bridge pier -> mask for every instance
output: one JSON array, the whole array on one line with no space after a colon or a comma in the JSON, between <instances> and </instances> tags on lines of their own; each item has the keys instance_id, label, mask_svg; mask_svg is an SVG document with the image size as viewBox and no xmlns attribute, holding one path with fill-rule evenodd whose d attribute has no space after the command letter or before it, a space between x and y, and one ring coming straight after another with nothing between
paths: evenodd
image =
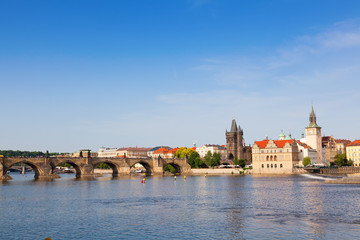
<instances>
[{"instance_id":1,"label":"bridge pier","mask_svg":"<svg viewBox=\"0 0 360 240\"><path fill-rule=\"evenodd\" d=\"M47 160L46 159L44 164L40 164L35 168L32 169L35 171L35 179L44 180L50 180L55 178L59 178L60 177L56 174L52 172L52 168L50 164L49 165Z\"/></svg>"},{"instance_id":2,"label":"bridge pier","mask_svg":"<svg viewBox=\"0 0 360 240\"><path fill-rule=\"evenodd\" d=\"M153 168L152 166L152 174L157 175L163 175L163 172L164 164L161 158L156 158L152 159L153 163L152 164Z\"/></svg>"},{"instance_id":3,"label":"bridge pier","mask_svg":"<svg viewBox=\"0 0 360 240\"><path fill-rule=\"evenodd\" d=\"M80 167L80 175L78 175L78 172L76 176L79 177L95 177L93 165L89 164L86 164Z\"/></svg>"}]
</instances>

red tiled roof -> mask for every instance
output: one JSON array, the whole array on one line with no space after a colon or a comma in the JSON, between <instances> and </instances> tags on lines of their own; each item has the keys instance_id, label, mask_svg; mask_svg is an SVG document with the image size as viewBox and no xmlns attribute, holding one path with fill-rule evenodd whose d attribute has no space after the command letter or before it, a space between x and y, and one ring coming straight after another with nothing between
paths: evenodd
<instances>
[{"instance_id":1,"label":"red tiled roof","mask_svg":"<svg viewBox=\"0 0 360 240\"><path fill-rule=\"evenodd\" d=\"M328 141L333 137L329 136L324 136L323 138L322 136L322 141Z\"/></svg>"},{"instance_id":2,"label":"red tiled roof","mask_svg":"<svg viewBox=\"0 0 360 240\"><path fill-rule=\"evenodd\" d=\"M335 139L336 143L342 143L347 144L351 143L351 141L346 139L336 139L336 141Z\"/></svg>"},{"instance_id":3,"label":"red tiled roof","mask_svg":"<svg viewBox=\"0 0 360 240\"><path fill-rule=\"evenodd\" d=\"M284 146L287 142L291 144L294 140L292 139L290 140L273 140L275 144L276 144L278 148L283 148ZM270 140L264 140L260 141L255 141L256 144L261 148L265 148Z\"/></svg>"},{"instance_id":4,"label":"red tiled roof","mask_svg":"<svg viewBox=\"0 0 360 240\"><path fill-rule=\"evenodd\" d=\"M352 142L348 144L346 145L348 146L360 146L360 140L356 140Z\"/></svg>"},{"instance_id":5,"label":"red tiled roof","mask_svg":"<svg viewBox=\"0 0 360 240\"><path fill-rule=\"evenodd\" d=\"M312 149L310 146L305 143L304 143L299 140L296 141L296 142L303 147L307 149Z\"/></svg>"},{"instance_id":6,"label":"red tiled roof","mask_svg":"<svg viewBox=\"0 0 360 240\"><path fill-rule=\"evenodd\" d=\"M154 154L165 154L169 153L169 150L165 148L160 148L156 150L155 149Z\"/></svg>"},{"instance_id":7,"label":"red tiled roof","mask_svg":"<svg viewBox=\"0 0 360 240\"><path fill-rule=\"evenodd\" d=\"M175 154L179 148L175 148L173 149L172 149L168 152L174 154Z\"/></svg>"}]
</instances>

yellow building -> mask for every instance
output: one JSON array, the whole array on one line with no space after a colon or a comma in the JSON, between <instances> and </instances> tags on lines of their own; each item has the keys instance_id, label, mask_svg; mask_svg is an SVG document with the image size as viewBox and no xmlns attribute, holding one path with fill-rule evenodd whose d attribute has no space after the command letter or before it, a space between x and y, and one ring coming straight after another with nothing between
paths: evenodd
<instances>
[{"instance_id":1,"label":"yellow building","mask_svg":"<svg viewBox=\"0 0 360 240\"><path fill-rule=\"evenodd\" d=\"M301 164L301 160L299 160L299 151L298 146L295 140L291 139L287 140L266 140L260 141L255 141L255 142L252 148L252 156L253 174L292 174L294 166Z\"/></svg>"},{"instance_id":2,"label":"yellow building","mask_svg":"<svg viewBox=\"0 0 360 240\"><path fill-rule=\"evenodd\" d=\"M346 146L346 156L348 160L352 160L353 161L353 165L359 167L360 165L360 140L356 140L350 143Z\"/></svg>"}]
</instances>

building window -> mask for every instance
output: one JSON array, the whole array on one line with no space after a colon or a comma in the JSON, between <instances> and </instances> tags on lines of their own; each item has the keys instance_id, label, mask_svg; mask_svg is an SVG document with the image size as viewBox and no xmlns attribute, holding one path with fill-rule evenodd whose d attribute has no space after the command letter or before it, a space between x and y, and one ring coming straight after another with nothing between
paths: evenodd
<instances>
[{"instance_id":1,"label":"building window","mask_svg":"<svg viewBox=\"0 0 360 240\"><path fill-rule=\"evenodd\" d=\"M267 168L269 168L269 164L267 164Z\"/></svg>"},{"instance_id":2,"label":"building window","mask_svg":"<svg viewBox=\"0 0 360 240\"><path fill-rule=\"evenodd\" d=\"M284 165L280 164L280 168L284 167L282 166Z\"/></svg>"},{"instance_id":3,"label":"building window","mask_svg":"<svg viewBox=\"0 0 360 240\"><path fill-rule=\"evenodd\" d=\"M277 168L277 164L275 164L275 168Z\"/></svg>"},{"instance_id":4,"label":"building window","mask_svg":"<svg viewBox=\"0 0 360 240\"><path fill-rule=\"evenodd\" d=\"M264 164L262 164L262 168L264 168Z\"/></svg>"},{"instance_id":5,"label":"building window","mask_svg":"<svg viewBox=\"0 0 360 240\"><path fill-rule=\"evenodd\" d=\"M273 168L273 164L271 164L271 168Z\"/></svg>"}]
</instances>

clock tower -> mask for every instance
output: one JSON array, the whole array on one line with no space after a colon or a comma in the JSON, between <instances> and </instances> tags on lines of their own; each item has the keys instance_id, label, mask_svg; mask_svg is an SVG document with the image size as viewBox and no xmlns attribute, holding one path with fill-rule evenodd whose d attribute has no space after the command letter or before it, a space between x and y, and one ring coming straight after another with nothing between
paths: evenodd
<instances>
[{"instance_id":1,"label":"clock tower","mask_svg":"<svg viewBox=\"0 0 360 240\"><path fill-rule=\"evenodd\" d=\"M312 106L312 110L310 114L309 119L310 123L309 124L306 128L306 144L310 146L311 148L315 149L317 153L316 156L316 162L317 164L321 164L323 163L322 154L322 142L321 131L321 127L317 125L316 120L316 115Z\"/></svg>"}]
</instances>

